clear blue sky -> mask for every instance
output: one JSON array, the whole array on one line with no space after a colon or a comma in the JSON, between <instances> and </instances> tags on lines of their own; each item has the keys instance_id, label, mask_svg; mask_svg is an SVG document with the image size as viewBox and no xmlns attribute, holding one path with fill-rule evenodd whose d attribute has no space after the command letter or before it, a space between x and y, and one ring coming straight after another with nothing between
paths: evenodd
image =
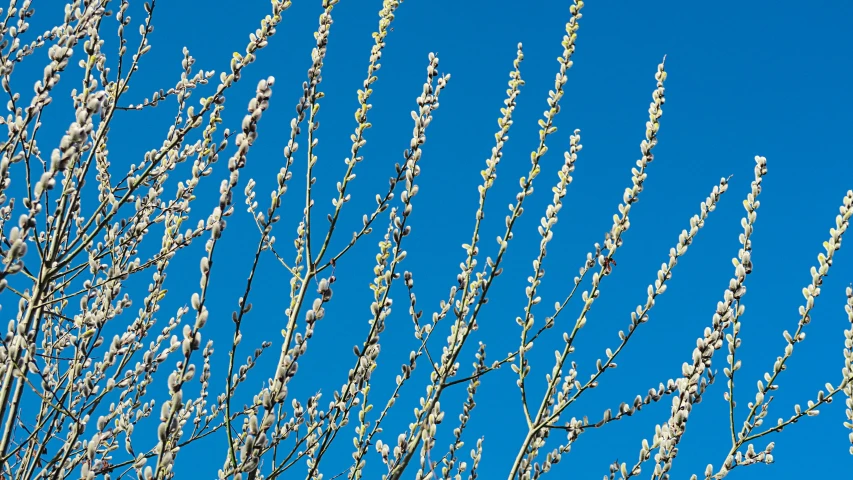
<instances>
[{"instance_id":1,"label":"clear blue sky","mask_svg":"<svg viewBox=\"0 0 853 480\"><path fill-rule=\"evenodd\" d=\"M585 7L563 108L533 196L510 244L507 261L467 352L459 359L468 374L477 340L486 343L492 361L517 348L525 287L539 239L536 233L572 130L579 127L584 146L549 250L538 321L565 295L588 250L608 231L639 154L657 63L667 54L666 102L656 155L613 275L607 278L574 354L584 380L606 348L618 346L618 336L682 230L720 177L734 175L727 193L676 270L668 288L617 364L564 418L589 416L590 420L679 374L728 285L755 154L769 158L754 239L755 272L747 279L740 357L738 425L759 379L785 347L782 330L795 331L802 294L845 192L853 187L849 138L853 127L849 23L853 6L841 1L653 2L590 0ZM495 241L537 140L538 125L557 69L569 1L493 1L406 0L398 10L374 88L367 143L334 246L343 246L386 184L412 133L411 111L423 84L428 52L437 52L451 79L429 129L403 269L414 272L418 304L428 319L455 281L473 225L479 175L490 152L517 42L524 43L524 85L495 187L489 199L480 255L496 255ZM254 177L261 207L265 209L310 57L321 2L296 0L272 40L227 98L226 125L236 131L258 79L276 76L270 110L264 114L238 192ZM157 2L152 46L128 95L135 102L177 82L184 45L197 59L196 68L221 72L270 10L268 0ZM316 216L323 226L335 183L343 176L358 89L364 77L381 1L344 0L336 7L323 79ZM367 288L384 221L338 266L335 293L289 393L300 400L321 389L325 407L353 362L352 347L366 335L371 291ZM766 424L793 415L793 403L806 404L827 381L838 384L843 363L844 289L853 279L853 255L841 251L818 299L811 324L782 378ZM836 477L852 470L842 397L820 412L767 439L776 441L776 465L737 469L729 479ZM222 391L232 324L228 318L242 292L258 236L239 195L214 268L210 320L202 335L217 342L211 389L214 395ZM485 437L481 479L504 479L525 431L514 375L507 369L485 376L461 454L464 461L480 435ZM602 478L613 460L635 463L641 442L669 417L669 398L635 416L584 435L549 476L555 478ZM725 349L714 356L719 378L693 412L672 474L674 479L702 473L708 462L719 467L728 449L727 403L723 400ZM279 351L288 275L268 254L252 297L254 309L246 321L239 359L268 339L274 344L242 389L244 402L262 386ZM380 410L409 351L416 348L404 290L397 287L371 394ZM110 135L114 166L138 162L144 151L159 147L175 107L168 101L152 113L125 113ZM173 263L160 320L166 321L196 290L201 242ZM226 455L225 437L217 436L180 452L177 478L213 478ZM538 403L562 331L570 329L581 305L576 302L533 351L530 390ZM300 154L275 237L288 260L302 201L304 157ZM386 424L383 441L392 443L411 421L429 366L423 361ZM441 401L447 414L432 459L444 454L466 393L461 385ZM352 422L341 435L322 469L328 479L349 466ZM223 161L207 186L210 200L227 172ZM367 478L379 478L381 461L371 448ZM193 224L214 206L200 194ZM141 5L133 6L133 33L143 18ZM446 335L443 330L430 347L437 357ZM284 478L302 478L304 466ZM555 430L552 445L565 437Z\"/></svg>"}]
</instances>

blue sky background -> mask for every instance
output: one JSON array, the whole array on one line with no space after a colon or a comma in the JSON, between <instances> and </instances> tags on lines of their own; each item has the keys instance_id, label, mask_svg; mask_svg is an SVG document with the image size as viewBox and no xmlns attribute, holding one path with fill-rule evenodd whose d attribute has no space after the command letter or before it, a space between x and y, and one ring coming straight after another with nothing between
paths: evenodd
<instances>
[{"instance_id":1,"label":"blue sky background","mask_svg":"<svg viewBox=\"0 0 853 480\"><path fill-rule=\"evenodd\" d=\"M664 0L656 2L587 2L566 93L534 196L526 204L501 275L461 363L467 375L478 340L486 343L489 361L517 348L526 282L539 240L537 230L573 129L580 128L583 147L548 254L537 319L540 323L565 296L586 254L608 229L639 154L657 63L667 54L666 102L655 159L615 267L578 338L579 379L588 378L605 348L618 346L618 336L681 232L720 177L733 175L729 190L676 269L668 288L612 370L563 417L589 416L591 420L680 373L733 274L740 223L756 154L769 159L753 242L755 270L748 279L740 351L738 425L755 393L755 383L784 350L783 330L795 331L804 288L846 191L853 187L849 140L853 126L849 24L853 8L848 2L754 1L727 5ZM473 224L480 173L490 152L517 42L524 43L523 88L494 190L489 195L480 255L494 257L506 210L527 170L548 91L552 87L570 2L407 0L398 10L374 88L365 148L332 251L344 246L387 183L412 133L411 111L423 85L428 52L438 52L441 71L453 74L427 135L403 269L414 273L418 304L428 319L454 283ZM296 1L267 47L227 97L225 125L236 131L259 79L276 76L270 109L264 114L237 193L254 177L262 210L266 208L310 59L321 1ZM270 10L267 0L201 2L159 1L155 13L152 47L125 98L136 103L178 80L183 45L197 58L196 68L221 72ZM322 222L349 152L357 87L361 89L381 1L345 0L336 7L322 82L315 218ZM352 348L367 333L374 256L386 224L382 222L338 265L333 298L290 387L290 397L301 400L321 389L325 407L353 364ZM844 289L853 279L853 259L841 251L814 309L813 321L783 375L766 424L792 415L794 403L806 404L827 381L838 384L843 363ZM729 479L836 477L852 470L842 397L821 412L765 439L776 441L775 464L736 469ZM211 393L222 392L233 325L229 319L244 288L258 236L240 195L217 252L204 337L216 341ZM460 456L470 464L469 449L485 436L481 479L504 478L522 440L525 428L515 376L507 369L485 376ZM669 398L635 416L585 434L552 472L551 477L602 478L613 460L635 463L641 442L669 417ZM251 298L255 308L246 320L238 358L244 358L265 339L274 343L242 388L240 404L261 388L278 356L286 306L287 272L267 253ZM728 450L727 403L723 400L725 349L714 356L719 379L692 413L672 474L674 479L702 473L708 462L719 468ZM121 171L161 143L176 108L173 101L143 112L128 112L117 118L110 137L113 165ZM409 351L416 348L404 288L397 287L371 394L379 412ZM172 262L160 318L164 323L197 289L201 240ZM177 478L214 478L226 455L225 436L214 436L185 449L178 457ZM533 350L529 388L538 406L562 331L570 329L581 305L575 302ZM299 154L276 234L279 249L289 261L304 192L304 156ZM393 442L412 420L429 367L424 359L385 424L384 442ZM446 415L432 459L445 453L466 393L462 384L441 398ZM233 145L202 188L190 225L209 215ZM322 465L327 479L349 467L353 423L349 424ZM60 95L45 126L60 135L72 119L66 95ZM43 2L33 31L62 15ZM29 62L21 77L39 74L46 59L43 52ZM371 448L366 478L377 478L382 471L379 457ZM146 424L153 447L156 420L138 426L136 445L144 446ZM79 87L79 69L72 64L64 89ZM133 4L133 33L143 19L141 4ZM444 329L430 346L437 357L446 337ZM129 285L145 288L151 276L144 273ZM283 478L302 478L306 469L300 465ZM107 52L115 52L115 35L106 32ZM185 164L165 193L190 172ZM193 96L193 104L213 90L209 85ZM565 437L555 430L548 450ZM168 367L158 380L164 392Z\"/></svg>"}]
</instances>

